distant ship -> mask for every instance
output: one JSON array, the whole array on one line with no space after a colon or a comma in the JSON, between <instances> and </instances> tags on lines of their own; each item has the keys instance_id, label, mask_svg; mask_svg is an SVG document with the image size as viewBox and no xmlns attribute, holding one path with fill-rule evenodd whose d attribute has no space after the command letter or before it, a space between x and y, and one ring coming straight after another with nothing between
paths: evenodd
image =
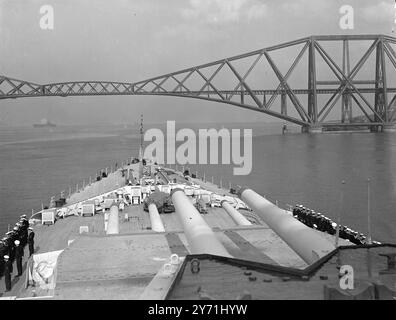
<instances>
[{"instance_id":1,"label":"distant ship","mask_svg":"<svg viewBox=\"0 0 396 320\"><path fill-rule=\"evenodd\" d=\"M41 119L40 123L36 124L33 124L33 127L56 127L56 125L50 122L48 119L44 118L42 119Z\"/></svg>"}]
</instances>

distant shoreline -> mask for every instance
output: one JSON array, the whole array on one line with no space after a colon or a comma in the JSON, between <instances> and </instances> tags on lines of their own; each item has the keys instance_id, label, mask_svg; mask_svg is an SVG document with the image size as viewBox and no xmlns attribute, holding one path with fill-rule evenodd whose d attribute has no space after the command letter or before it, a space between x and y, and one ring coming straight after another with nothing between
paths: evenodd
<instances>
[{"instance_id":1,"label":"distant shoreline","mask_svg":"<svg viewBox=\"0 0 396 320\"><path fill-rule=\"evenodd\" d=\"M286 122L283 121L277 122L263 122L259 121L253 122L228 122L218 121L206 122L202 121L196 122L182 121L174 120L178 123L188 125L201 125L199 124L206 125L230 125L234 124L241 125L282 125ZM138 128L140 125L133 123L89 123L67 124L61 124L57 123L55 128L62 127L79 127L90 126L88 127L95 126L114 127L116 126L123 127L127 126L129 128ZM32 128L32 123L24 124L16 124L0 123L0 128ZM166 123L166 120L159 122L151 122L145 121L144 124L146 126L160 125ZM287 123L288 126L299 126L291 123Z\"/></svg>"},{"instance_id":2,"label":"distant shoreline","mask_svg":"<svg viewBox=\"0 0 396 320\"><path fill-rule=\"evenodd\" d=\"M82 133L80 134L76 134L71 136L57 137L40 138L34 139L30 139L15 141L4 142L0 143L0 146L29 143L42 142L62 141L69 140L89 139L90 138L102 138L118 136L115 134L111 134L89 133Z\"/></svg>"}]
</instances>

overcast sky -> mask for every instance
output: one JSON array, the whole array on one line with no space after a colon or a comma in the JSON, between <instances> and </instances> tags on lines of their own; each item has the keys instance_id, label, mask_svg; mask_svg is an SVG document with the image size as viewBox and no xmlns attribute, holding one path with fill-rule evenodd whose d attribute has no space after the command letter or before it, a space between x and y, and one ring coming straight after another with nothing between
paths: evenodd
<instances>
[{"instance_id":1,"label":"overcast sky","mask_svg":"<svg viewBox=\"0 0 396 320\"><path fill-rule=\"evenodd\" d=\"M394 0L341 0L145 0L45 0L0 0L0 74L39 83L59 82L77 80L107 80L133 82L177 70L315 34L386 34L391 35L395 17ZM274 121L268 116L227 105L183 98L139 96L110 96L106 97L31 98L0 101L0 118L8 122L30 124L50 115L51 119L58 123L135 122L138 114L143 113L147 122L157 122L169 119L180 121L216 121L220 122L261 121ZM354 30L342 30L339 26L340 6L350 4L354 9ZM40 7L47 4L54 7L54 30L41 30L39 23L41 16Z\"/></svg>"}]
</instances>

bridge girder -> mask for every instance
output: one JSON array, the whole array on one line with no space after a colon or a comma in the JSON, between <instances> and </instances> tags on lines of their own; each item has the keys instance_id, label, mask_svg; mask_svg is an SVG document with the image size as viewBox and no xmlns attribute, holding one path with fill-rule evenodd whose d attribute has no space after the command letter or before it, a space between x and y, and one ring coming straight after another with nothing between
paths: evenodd
<instances>
[{"instance_id":1,"label":"bridge girder","mask_svg":"<svg viewBox=\"0 0 396 320\"><path fill-rule=\"evenodd\" d=\"M388 86L387 74L392 70L386 70L386 59L396 70L396 54L391 44L396 44L396 38L383 35L330 35L326 36L312 36L193 67L132 83L105 81L81 81L41 84L16 79L0 75L0 99L30 97L59 96L64 97L73 96L126 95L154 95L192 98L229 104L239 107L260 112L306 127L329 126L332 122L326 121L328 115L341 98L341 120L336 124L349 125L367 125L376 126L393 123L396 110L393 106L396 101L396 88ZM248 79L249 75L260 67L260 63L266 63L279 83L275 89L265 88L261 81ZM307 87L293 88L288 81L305 55L308 61L306 71L308 78ZM273 53L291 47L298 48L298 54L290 58L292 63L284 74L273 57ZM351 69L349 47L350 41L370 41L371 45L364 51L356 64ZM367 80L357 80L356 76L372 55L375 55L375 78ZM342 42L343 47L341 67L328 51L323 48L323 42ZM334 78L318 80L317 59L325 63ZM362 112L367 119L351 123L345 120L351 121L352 101ZM236 64L249 58L248 67L244 72L238 71ZM287 109L287 97L296 111L297 117L291 116ZM277 112L272 106L279 95L281 99L281 109ZM331 95L323 105L318 100L319 95ZM221 72L229 81L222 82L218 79ZM299 96L307 96L307 104L301 102ZM366 95L374 95L374 104L369 101Z\"/></svg>"}]
</instances>

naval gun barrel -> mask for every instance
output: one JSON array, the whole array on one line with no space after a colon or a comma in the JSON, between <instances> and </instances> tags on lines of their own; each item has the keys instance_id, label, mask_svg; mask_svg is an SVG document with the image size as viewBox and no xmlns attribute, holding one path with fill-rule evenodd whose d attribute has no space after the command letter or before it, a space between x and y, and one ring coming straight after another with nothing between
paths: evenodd
<instances>
[{"instance_id":1,"label":"naval gun barrel","mask_svg":"<svg viewBox=\"0 0 396 320\"><path fill-rule=\"evenodd\" d=\"M150 220L151 224L151 228L153 231L160 232L165 232L165 229L159 214L157 207L155 203L150 203L148 206Z\"/></svg>"},{"instance_id":2,"label":"naval gun barrel","mask_svg":"<svg viewBox=\"0 0 396 320\"><path fill-rule=\"evenodd\" d=\"M108 216L108 221L106 233L107 235L112 234L119 234L119 215L118 217L119 210L117 205L115 204L113 204L110 209L110 212Z\"/></svg>"},{"instance_id":3,"label":"naval gun barrel","mask_svg":"<svg viewBox=\"0 0 396 320\"><path fill-rule=\"evenodd\" d=\"M175 207L176 213L182 225L192 254L211 254L221 256L232 257L223 245L217 238L213 231L205 221L181 188L177 188L171 191L172 200Z\"/></svg>"},{"instance_id":4,"label":"naval gun barrel","mask_svg":"<svg viewBox=\"0 0 396 320\"><path fill-rule=\"evenodd\" d=\"M249 221L239 212L229 203L225 200L224 199L221 203L221 205L231 217L237 225L244 226L252 225L251 224L251 222Z\"/></svg>"},{"instance_id":5,"label":"naval gun barrel","mask_svg":"<svg viewBox=\"0 0 396 320\"><path fill-rule=\"evenodd\" d=\"M335 249L334 245L323 237L316 231L306 226L292 216L251 189L247 188L242 188L239 192L240 198L252 208L274 232L294 250L306 263L311 264Z\"/></svg>"}]
</instances>

